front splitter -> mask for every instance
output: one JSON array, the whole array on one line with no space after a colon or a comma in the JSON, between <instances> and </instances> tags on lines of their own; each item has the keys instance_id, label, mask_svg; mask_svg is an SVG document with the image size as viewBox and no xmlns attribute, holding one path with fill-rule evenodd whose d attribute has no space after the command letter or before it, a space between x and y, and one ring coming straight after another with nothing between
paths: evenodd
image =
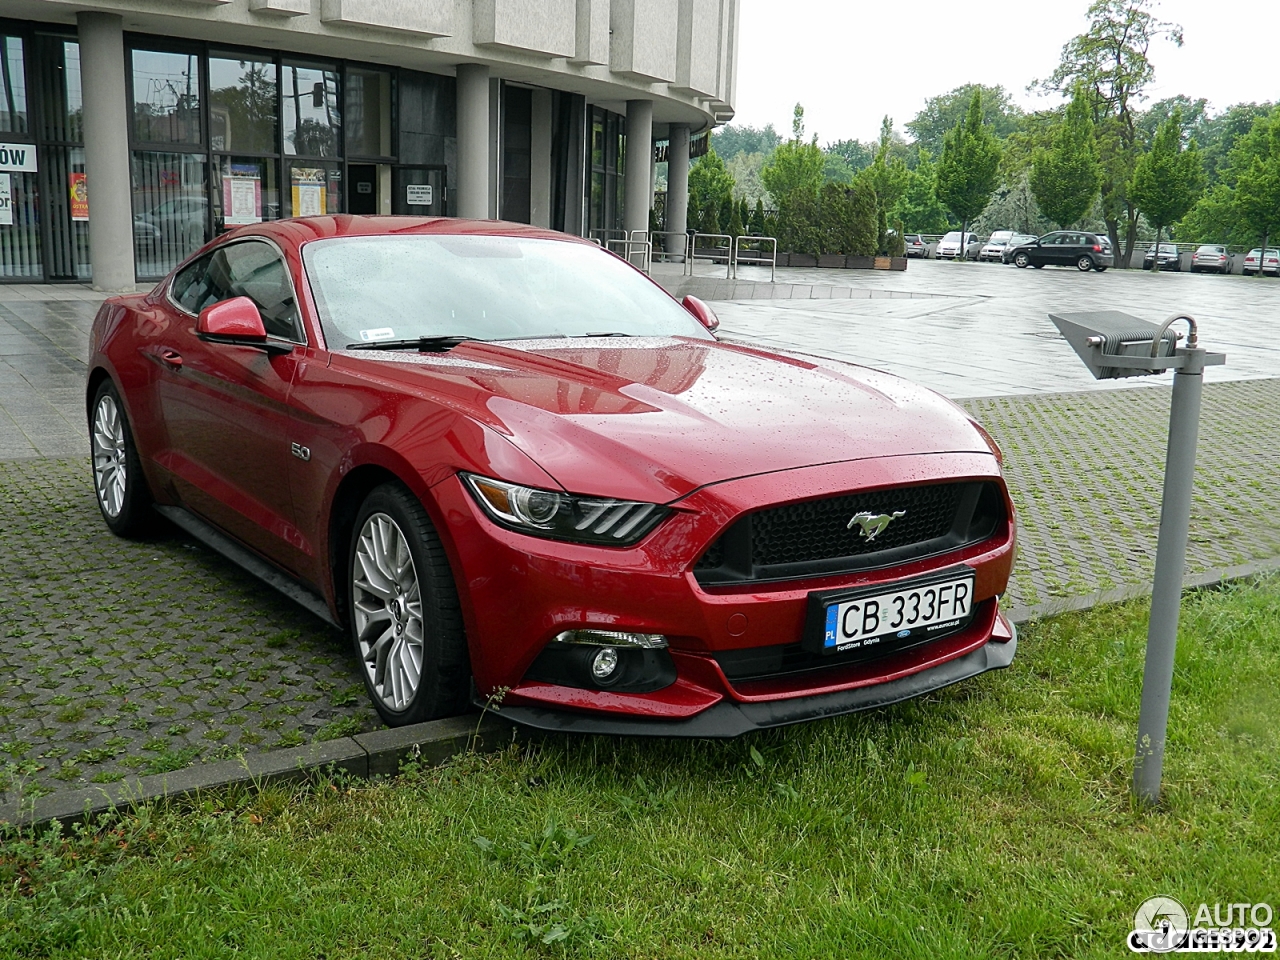
<instances>
[{"instance_id":1,"label":"front splitter","mask_svg":"<svg viewBox=\"0 0 1280 960\"><path fill-rule=\"evenodd\" d=\"M966 655L897 680L832 693L773 701L745 703L723 700L690 719L671 721L549 710L539 707L513 706L487 707L499 716L517 724L549 732L682 738L731 738L753 731L884 707L932 692L992 670L1009 667L1017 648L1016 628L1009 624L1014 636L1007 641L992 640ZM483 700L476 706L485 707Z\"/></svg>"}]
</instances>

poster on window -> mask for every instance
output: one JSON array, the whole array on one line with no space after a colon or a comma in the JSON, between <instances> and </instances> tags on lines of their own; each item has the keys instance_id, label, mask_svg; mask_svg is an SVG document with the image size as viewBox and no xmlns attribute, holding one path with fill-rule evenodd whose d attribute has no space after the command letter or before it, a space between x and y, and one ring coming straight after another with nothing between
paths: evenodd
<instances>
[{"instance_id":1,"label":"poster on window","mask_svg":"<svg viewBox=\"0 0 1280 960\"><path fill-rule=\"evenodd\" d=\"M255 164L234 164L230 164L230 175L223 178L223 198L224 222L226 226L260 223L262 219L262 200L260 168ZM295 181L295 210L297 202L297 190Z\"/></svg>"},{"instance_id":2,"label":"poster on window","mask_svg":"<svg viewBox=\"0 0 1280 960\"><path fill-rule=\"evenodd\" d=\"M13 225L13 214L11 202L10 175L6 173L0 173L0 225L4 226Z\"/></svg>"},{"instance_id":3,"label":"poster on window","mask_svg":"<svg viewBox=\"0 0 1280 960\"><path fill-rule=\"evenodd\" d=\"M89 211L86 174L82 172L73 172L68 174L69 187L70 212L72 221L89 221Z\"/></svg>"},{"instance_id":4,"label":"poster on window","mask_svg":"<svg viewBox=\"0 0 1280 960\"><path fill-rule=\"evenodd\" d=\"M296 168L292 168L292 212L295 217L324 215L326 211L326 189L325 170L317 168Z\"/></svg>"}]
</instances>

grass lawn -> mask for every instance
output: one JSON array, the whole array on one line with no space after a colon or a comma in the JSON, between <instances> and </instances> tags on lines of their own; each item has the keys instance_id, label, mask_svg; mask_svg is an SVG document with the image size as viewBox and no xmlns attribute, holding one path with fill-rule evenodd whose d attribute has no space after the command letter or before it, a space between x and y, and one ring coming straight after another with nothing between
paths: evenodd
<instances>
[{"instance_id":1,"label":"grass lawn","mask_svg":"<svg viewBox=\"0 0 1280 960\"><path fill-rule=\"evenodd\" d=\"M145 957L380 958L551 956L648 957L1118 957L1139 902L1160 893L1188 904L1267 901L1280 910L1280 577L1187 595L1183 610L1162 806L1151 813L1134 809L1128 795L1145 638L1146 603L1109 607L1029 625L1013 668L892 709L719 742L668 742L554 737L377 783L335 781L218 795L180 807L155 807L64 837L10 835L0 843L0 956Z\"/></svg>"}]
</instances>

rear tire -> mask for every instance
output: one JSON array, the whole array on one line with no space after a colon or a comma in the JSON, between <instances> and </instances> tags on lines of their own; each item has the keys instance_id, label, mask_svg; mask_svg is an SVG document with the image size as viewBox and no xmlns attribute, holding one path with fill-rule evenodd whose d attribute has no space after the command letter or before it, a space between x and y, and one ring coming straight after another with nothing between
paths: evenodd
<instances>
[{"instance_id":1,"label":"rear tire","mask_svg":"<svg viewBox=\"0 0 1280 960\"><path fill-rule=\"evenodd\" d=\"M153 525L152 497L140 464L140 460L126 413L118 392L110 379L104 379L95 392L89 419L91 458L96 499L104 520L111 531L120 537L134 539L148 533Z\"/></svg>"},{"instance_id":2,"label":"rear tire","mask_svg":"<svg viewBox=\"0 0 1280 960\"><path fill-rule=\"evenodd\" d=\"M1080 272L1088 272L1094 268L1094 262L1091 257L1085 255L1079 257L1076 264L1077 268Z\"/></svg>"},{"instance_id":3,"label":"rear tire","mask_svg":"<svg viewBox=\"0 0 1280 960\"><path fill-rule=\"evenodd\" d=\"M470 672L466 640L455 581L440 539L419 500L398 484L382 484L368 495L356 516L347 567L352 641L371 700L387 726L399 726L462 713L468 701Z\"/></svg>"},{"instance_id":4,"label":"rear tire","mask_svg":"<svg viewBox=\"0 0 1280 960\"><path fill-rule=\"evenodd\" d=\"M1104 266L1094 266L1095 271L1100 273L1105 272L1108 268Z\"/></svg>"}]
</instances>

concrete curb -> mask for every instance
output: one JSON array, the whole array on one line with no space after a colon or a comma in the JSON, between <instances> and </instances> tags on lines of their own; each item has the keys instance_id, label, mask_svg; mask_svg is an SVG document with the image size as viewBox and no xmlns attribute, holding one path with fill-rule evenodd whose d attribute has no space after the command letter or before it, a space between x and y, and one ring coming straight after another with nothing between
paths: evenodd
<instances>
[{"instance_id":1,"label":"concrete curb","mask_svg":"<svg viewBox=\"0 0 1280 960\"><path fill-rule=\"evenodd\" d=\"M155 800L186 797L239 784L260 784L303 780L316 770L330 766L360 777L396 776L404 760L415 754L428 765L438 765L469 749L493 751L517 738L519 729L496 714L471 714L392 729L385 729L319 743L247 755L241 759L195 766L168 773L141 777L0 805L0 825L42 826L56 819L65 825L88 820L112 810L131 809ZM1150 585L1136 585L1011 609L1007 615L1014 624L1150 595ZM1279 557L1185 577L1184 589L1203 587L1280 570Z\"/></svg>"},{"instance_id":2,"label":"concrete curb","mask_svg":"<svg viewBox=\"0 0 1280 960\"><path fill-rule=\"evenodd\" d=\"M1005 615L1016 625L1069 612L1078 612L1103 604L1118 603L1151 595L1151 584L1140 584L1127 586L1082 596L1056 599L1033 605L1012 607ZM1183 590L1206 587L1263 574L1280 571L1280 557L1267 559L1186 576L1183 581Z\"/></svg>"},{"instance_id":3,"label":"concrete curb","mask_svg":"<svg viewBox=\"0 0 1280 960\"><path fill-rule=\"evenodd\" d=\"M167 773L139 777L0 805L0 825L40 826L57 819L65 825L88 820L112 810L131 809L155 800L178 798L240 784L260 784L303 780L316 770L330 766L360 777L398 774L402 762L415 753L426 764L436 766L469 749L484 751L498 750L513 739L517 728L493 714L470 714L296 747L249 754L240 759L194 766Z\"/></svg>"}]
</instances>

